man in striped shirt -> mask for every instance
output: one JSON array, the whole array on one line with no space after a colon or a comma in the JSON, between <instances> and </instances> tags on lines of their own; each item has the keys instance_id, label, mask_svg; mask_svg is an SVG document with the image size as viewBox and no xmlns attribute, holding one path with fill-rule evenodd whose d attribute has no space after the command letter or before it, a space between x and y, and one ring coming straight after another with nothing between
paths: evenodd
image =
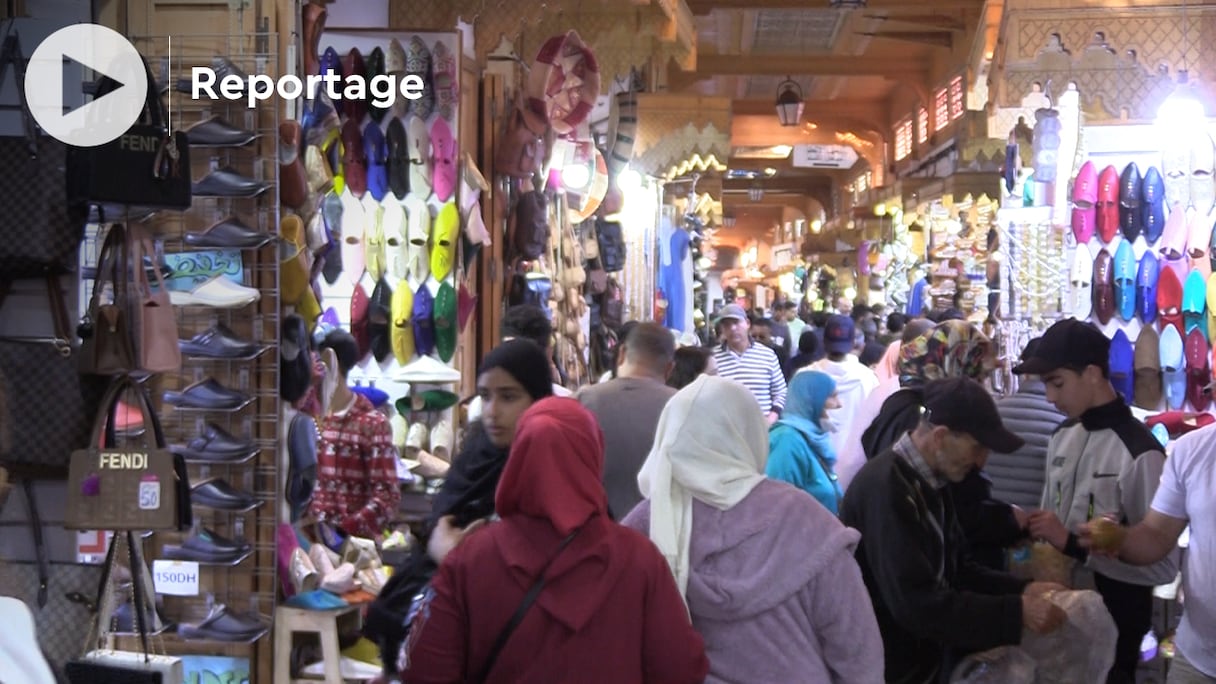
<instances>
[{"instance_id":1,"label":"man in striped shirt","mask_svg":"<svg viewBox=\"0 0 1216 684\"><path fill-rule=\"evenodd\" d=\"M722 308L715 320L721 345L713 352L719 375L739 383L746 387L756 398L770 425L776 421L784 407L787 390L785 379L776 354L767 346L751 339L749 332L749 320L742 307L736 304L728 304Z\"/></svg>"}]
</instances>

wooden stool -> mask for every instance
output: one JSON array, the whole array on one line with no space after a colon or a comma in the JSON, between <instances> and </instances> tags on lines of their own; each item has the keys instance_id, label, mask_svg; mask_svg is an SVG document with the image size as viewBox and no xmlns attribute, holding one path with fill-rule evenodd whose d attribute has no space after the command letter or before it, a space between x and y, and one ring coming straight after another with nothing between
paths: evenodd
<instances>
[{"instance_id":1,"label":"wooden stool","mask_svg":"<svg viewBox=\"0 0 1216 684\"><path fill-rule=\"evenodd\" d=\"M274 684L314 683L321 680L308 678L300 679L291 677L291 657L294 635L298 633L316 633L320 639L324 671L324 683L329 684L343 684L340 668L341 655L339 646L338 621L345 616L358 612L358 606L323 611L299 609L286 606L278 606L275 611L274 630Z\"/></svg>"}]
</instances>

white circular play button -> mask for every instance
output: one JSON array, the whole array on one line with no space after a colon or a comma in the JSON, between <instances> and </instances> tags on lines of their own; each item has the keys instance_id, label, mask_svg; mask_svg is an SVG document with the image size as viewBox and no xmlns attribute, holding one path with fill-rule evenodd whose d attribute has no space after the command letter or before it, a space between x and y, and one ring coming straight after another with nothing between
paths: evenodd
<instances>
[{"instance_id":1,"label":"white circular play button","mask_svg":"<svg viewBox=\"0 0 1216 684\"><path fill-rule=\"evenodd\" d=\"M82 23L61 28L41 42L32 55L25 75L25 93L29 108L35 120L48 135L73 146L92 147L104 144L116 139L128 130L139 118L143 110L149 86L142 57L132 44L120 34L109 28L94 24ZM95 72L97 78L106 76L120 84L116 89L71 111L64 112L64 60L72 60ZM77 83L68 83L67 88L79 88Z\"/></svg>"}]
</instances>

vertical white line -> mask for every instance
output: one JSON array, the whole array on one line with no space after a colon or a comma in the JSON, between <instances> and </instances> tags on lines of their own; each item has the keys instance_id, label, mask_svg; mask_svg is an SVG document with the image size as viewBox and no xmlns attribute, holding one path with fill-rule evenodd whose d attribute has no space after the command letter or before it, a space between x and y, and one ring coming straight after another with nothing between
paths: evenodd
<instances>
[{"instance_id":1,"label":"vertical white line","mask_svg":"<svg viewBox=\"0 0 1216 684\"><path fill-rule=\"evenodd\" d=\"M172 73L172 41L171 34L167 34L167 53L168 67L166 77L166 82L168 85L168 100L166 114L166 121L165 123L167 132L171 135L172 131L172 97L173 87L171 75ZM151 87L156 87L156 84L150 84ZM159 99L159 92L156 97Z\"/></svg>"}]
</instances>

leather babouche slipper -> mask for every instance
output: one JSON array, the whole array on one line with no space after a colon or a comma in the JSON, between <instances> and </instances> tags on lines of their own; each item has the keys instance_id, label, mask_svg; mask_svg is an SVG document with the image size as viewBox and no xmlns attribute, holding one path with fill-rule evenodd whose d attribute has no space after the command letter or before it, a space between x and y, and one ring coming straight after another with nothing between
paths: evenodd
<instances>
[{"instance_id":1,"label":"leather babouche slipper","mask_svg":"<svg viewBox=\"0 0 1216 684\"><path fill-rule=\"evenodd\" d=\"M403 205L393 197L382 203L383 212L381 218L383 241L383 257L385 272L390 279L390 284L395 287L408 276L407 219Z\"/></svg>"},{"instance_id":2,"label":"leather babouche slipper","mask_svg":"<svg viewBox=\"0 0 1216 684\"><path fill-rule=\"evenodd\" d=\"M1159 342L1160 359L1167 406L1176 410L1181 408L1185 400L1186 382L1184 346L1183 338L1176 326L1168 325L1161 330Z\"/></svg>"},{"instance_id":3,"label":"leather babouche slipper","mask_svg":"<svg viewBox=\"0 0 1216 684\"><path fill-rule=\"evenodd\" d=\"M190 147L239 147L249 144L258 137L256 133L236 127L217 115L212 116L191 125L181 130L186 134Z\"/></svg>"},{"instance_id":4,"label":"leather babouche slipper","mask_svg":"<svg viewBox=\"0 0 1216 684\"><path fill-rule=\"evenodd\" d=\"M368 193L378 202L384 199L389 190L388 168L389 156L387 144L384 135L376 121L369 121L363 132L363 142L367 165L367 185Z\"/></svg>"},{"instance_id":5,"label":"leather babouche slipper","mask_svg":"<svg viewBox=\"0 0 1216 684\"><path fill-rule=\"evenodd\" d=\"M1136 292L1135 285L1137 264L1130 241L1123 239L1115 253L1114 260L1114 280L1116 307L1119 317L1126 321L1132 320L1136 313Z\"/></svg>"},{"instance_id":6,"label":"leather babouche slipper","mask_svg":"<svg viewBox=\"0 0 1216 684\"><path fill-rule=\"evenodd\" d=\"M1206 285L1207 324L1208 334L1208 339L1212 341L1216 341L1216 274L1209 276Z\"/></svg>"},{"instance_id":7,"label":"leather babouche slipper","mask_svg":"<svg viewBox=\"0 0 1216 684\"><path fill-rule=\"evenodd\" d=\"M1162 319L1159 324L1159 329L1164 333L1164 326L1176 327L1180 338L1184 333L1181 311L1183 286L1174 269L1166 267L1160 269L1157 287L1157 298L1158 316Z\"/></svg>"},{"instance_id":8,"label":"leather babouche slipper","mask_svg":"<svg viewBox=\"0 0 1216 684\"><path fill-rule=\"evenodd\" d=\"M1142 232L1142 216L1141 212L1142 180L1141 172L1135 162L1131 162L1124 169L1120 179L1119 194L1119 221L1123 234L1126 239L1134 241Z\"/></svg>"},{"instance_id":9,"label":"leather babouche slipper","mask_svg":"<svg viewBox=\"0 0 1216 684\"><path fill-rule=\"evenodd\" d=\"M369 301L368 320L368 333L371 352L376 361L381 363L389 359L392 355L391 328L391 305L393 293L390 287L384 278L380 278L375 285Z\"/></svg>"},{"instance_id":10,"label":"leather babouche slipper","mask_svg":"<svg viewBox=\"0 0 1216 684\"><path fill-rule=\"evenodd\" d=\"M1176 208L1185 209L1190 206L1190 186L1192 141L1176 134L1163 137L1161 154L1162 162L1162 172L1165 190L1165 208L1167 213Z\"/></svg>"},{"instance_id":11,"label":"leather babouche slipper","mask_svg":"<svg viewBox=\"0 0 1216 684\"><path fill-rule=\"evenodd\" d=\"M1138 314L1143 324L1151 324L1156 318L1158 310L1157 297L1157 286L1159 279L1159 265L1156 257L1151 250L1146 250L1140 260L1136 278L1136 305Z\"/></svg>"},{"instance_id":12,"label":"leather babouche slipper","mask_svg":"<svg viewBox=\"0 0 1216 684\"><path fill-rule=\"evenodd\" d=\"M356 198L360 198L367 192L367 159L360 126L352 119L348 119L341 129L342 157L341 161L343 182Z\"/></svg>"},{"instance_id":13,"label":"leather babouche slipper","mask_svg":"<svg viewBox=\"0 0 1216 684\"><path fill-rule=\"evenodd\" d=\"M1206 314L1207 281L1199 271L1192 271L1184 282L1181 311L1183 317L1184 333L1189 334L1193 331L1199 331L1206 340L1207 335Z\"/></svg>"},{"instance_id":14,"label":"leather babouche slipper","mask_svg":"<svg viewBox=\"0 0 1216 684\"><path fill-rule=\"evenodd\" d=\"M1162 390L1159 337L1153 325L1143 325L1136 341L1134 351L1134 387L1133 396L1135 405L1145 409L1154 410L1161 404Z\"/></svg>"},{"instance_id":15,"label":"leather babouche slipper","mask_svg":"<svg viewBox=\"0 0 1216 684\"><path fill-rule=\"evenodd\" d=\"M410 362L415 354L412 319L413 307L413 293L407 281L403 280L398 284L393 296L390 308L392 325L390 339L394 357L399 364L404 365Z\"/></svg>"},{"instance_id":16,"label":"leather babouche slipper","mask_svg":"<svg viewBox=\"0 0 1216 684\"><path fill-rule=\"evenodd\" d=\"M363 98L344 98L343 113L348 119L348 123L352 123L357 127L361 126L368 109L367 97L369 93L365 92ZM364 76L367 71L366 63L358 48L352 48L342 59L343 72L347 77L359 75ZM345 90L345 81L342 89Z\"/></svg>"},{"instance_id":17,"label":"leather babouche slipper","mask_svg":"<svg viewBox=\"0 0 1216 684\"><path fill-rule=\"evenodd\" d=\"M435 95L437 110L442 118L453 121L459 98L458 76L455 58L444 42L437 40L432 51L433 71L433 88Z\"/></svg>"},{"instance_id":18,"label":"leather babouche slipper","mask_svg":"<svg viewBox=\"0 0 1216 684\"><path fill-rule=\"evenodd\" d=\"M1104 325L1110 322L1115 309L1114 276L1114 263L1111 254L1105 249L1100 249L1096 257L1093 266L1093 313L1097 320Z\"/></svg>"},{"instance_id":19,"label":"leather babouche slipper","mask_svg":"<svg viewBox=\"0 0 1216 684\"><path fill-rule=\"evenodd\" d=\"M1216 166L1216 149L1210 136L1204 132L1196 136L1190 148L1189 198L1191 206L1200 214L1206 214L1212 211L1216 198L1216 179L1213 174Z\"/></svg>"},{"instance_id":20,"label":"leather babouche slipper","mask_svg":"<svg viewBox=\"0 0 1216 684\"><path fill-rule=\"evenodd\" d=\"M1123 329L1118 329L1111 340L1109 355L1109 364L1111 383L1127 402L1132 402L1134 388L1134 353L1131 343Z\"/></svg>"},{"instance_id":21,"label":"leather babouche slipper","mask_svg":"<svg viewBox=\"0 0 1216 684\"><path fill-rule=\"evenodd\" d=\"M178 391L165 391L162 396L165 403L178 408L210 410L236 410L248 404L253 398L245 393L227 388L212 378L207 378Z\"/></svg>"},{"instance_id":22,"label":"leather babouche slipper","mask_svg":"<svg viewBox=\"0 0 1216 684\"><path fill-rule=\"evenodd\" d=\"M433 314L436 350L440 359L446 363L451 361L456 347L456 293L450 282L442 281L436 293Z\"/></svg>"},{"instance_id":23,"label":"leather babouche slipper","mask_svg":"<svg viewBox=\"0 0 1216 684\"><path fill-rule=\"evenodd\" d=\"M341 196L342 209L341 224L341 255L342 271L353 286L360 282L365 271L366 250L363 244L365 224L364 206L355 196L345 191Z\"/></svg>"},{"instance_id":24,"label":"leather babouche slipper","mask_svg":"<svg viewBox=\"0 0 1216 684\"><path fill-rule=\"evenodd\" d=\"M1151 245L1157 242L1163 233L1166 214L1164 200L1165 191L1163 179L1157 167L1150 166L1145 172L1142 183L1141 221L1143 233L1147 241Z\"/></svg>"},{"instance_id":25,"label":"leather babouche slipper","mask_svg":"<svg viewBox=\"0 0 1216 684\"><path fill-rule=\"evenodd\" d=\"M1211 370L1209 364L1209 347L1203 333L1196 329L1187 334L1185 341L1185 354L1187 366L1186 377L1186 393L1188 402L1195 411L1206 411L1211 403L1211 396L1204 390L1211 381Z\"/></svg>"},{"instance_id":26,"label":"leather babouche slipper","mask_svg":"<svg viewBox=\"0 0 1216 684\"><path fill-rule=\"evenodd\" d=\"M404 205L407 215L407 267L411 283L421 285L426 281L430 273L430 256L427 250L428 238L433 225L429 206L423 199L412 193L405 200Z\"/></svg>"},{"instance_id":27,"label":"leather babouche slipper","mask_svg":"<svg viewBox=\"0 0 1216 684\"><path fill-rule=\"evenodd\" d=\"M254 249L267 245L274 240L274 236L254 229L245 224L238 216L232 215L213 224L201 232L189 232L184 235L183 241L191 247L212 248Z\"/></svg>"},{"instance_id":28,"label":"leather babouche slipper","mask_svg":"<svg viewBox=\"0 0 1216 684\"><path fill-rule=\"evenodd\" d=\"M294 305L302 299L309 288L309 266L303 222L299 216L292 214L284 214L280 222L280 289L283 302Z\"/></svg>"},{"instance_id":29,"label":"leather babouche slipper","mask_svg":"<svg viewBox=\"0 0 1216 684\"><path fill-rule=\"evenodd\" d=\"M1072 311L1073 315L1079 320L1086 320L1092 312L1093 292L1092 282L1093 276L1093 258L1085 243L1078 243L1075 250L1070 274Z\"/></svg>"},{"instance_id":30,"label":"leather babouche slipper","mask_svg":"<svg viewBox=\"0 0 1216 684\"><path fill-rule=\"evenodd\" d=\"M192 184L192 195L198 197L253 198L267 191L272 185L245 176L230 168L226 167L212 172Z\"/></svg>"},{"instance_id":31,"label":"leather babouche slipper","mask_svg":"<svg viewBox=\"0 0 1216 684\"><path fill-rule=\"evenodd\" d=\"M441 207L435 218L431 238L430 271L437 280L444 280L451 274L454 265L457 240L459 233L460 224L459 215L454 202L448 202Z\"/></svg>"},{"instance_id":32,"label":"leather babouche slipper","mask_svg":"<svg viewBox=\"0 0 1216 684\"><path fill-rule=\"evenodd\" d=\"M170 300L172 305L181 307L192 306L204 306L214 308L240 308L258 301L262 295L259 291L233 282L222 274L209 279L189 291L170 290Z\"/></svg>"},{"instance_id":33,"label":"leather babouche slipper","mask_svg":"<svg viewBox=\"0 0 1216 684\"><path fill-rule=\"evenodd\" d=\"M1074 181L1071 197L1074 205L1080 208L1091 208L1096 204L1098 195L1098 175L1097 170L1092 161L1086 161L1080 168Z\"/></svg>"},{"instance_id":34,"label":"leather babouche slipper","mask_svg":"<svg viewBox=\"0 0 1216 684\"><path fill-rule=\"evenodd\" d=\"M432 148L433 169L432 173L433 187L436 197L442 202L446 202L452 198L455 192L457 180L457 148L455 139L448 123L442 118L437 118L431 128L430 137Z\"/></svg>"},{"instance_id":35,"label":"leather babouche slipper","mask_svg":"<svg viewBox=\"0 0 1216 684\"><path fill-rule=\"evenodd\" d=\"M431 54L424 41L418 36L413 36L406 49L405 56L405 64L406 74L418 76L422 81L423 85L420 98L410 101L409 109L414 115L423 120L429 118L435 107L435 96L432 69L432 61Z\"/></svg>"},{"instance_id":36,"label":"leather babouche slipper","mask_svg":"<svg viewBox=\"0 0 1216 684\"><path fill-rule=\"evenodd\" d=\"M370 351L370 343L368 327L368 317L370 305L370 301L361 284L355 284L351 300L350 332L357 345L358 357L360 361L366 357Z\"/></svg>"},{"instance_id":37,"label":"leather babouche slipper","mask_svg":"<svg viewBox=\"0 0 1216 684\"><path fill-rule=\"evenodd\" d=\"M1186 252L1190 269L1202 271L1205 278L1212 273L1209 249L1213 231L1213 225L1216 221L1216 212L1208 213L1202 213L1193 210L1187 213L1188 224Z\"/></svg>"},{"instance_id":38,"label":"leather babouche slipper","mask_svg":"<svg viewBox=\"0 0 1216 684\"><path fill-rule=\"evenodd\" d=\"M1186 209L1177 207L1169 213L1158 247L1158 251L1167 260L1186 259L1186 244L1188 237L1189 218Z\"/></svg>"},{"instance_id":39,"label":"leather babouche slipper","mask_svg":"<svg viewBox=\"0 0 1216 684\"><path fill-rule=\"evenodd\" d=\"M382 47L376 46L367 56L365 60L366 64L365 81L370 89L372 81L378 76L386 75L386 59ZM368 113L372 121L378 124L386 115L388 108L379 106L375 103L375 99L369 91L368 98Z\"/></svg>"},{"instance_id":40,"label":"leather babouche slipper","mask_svg":"<svg viewBox=\"0 0 1216 684\"><path fill-rule=\"evenodd\" d=\"M279 393L284 400L293 403L303 398L313 381L313 366L312 357L309 351L311 347L307 324L302 316L293 314L282 317L279 351L280 360Z\"/></svg>"},{"instance_id":41,"label":"leather babouche slipper","mask_svg":"<svg viewBox=\"0 0 1216 684\"><path fill-rule=\"evenodd\" d=\"M389 188L398 200L404 200L409 192L410 155L408 138L405 127L399 117L393 117L389 122L386 135L388 151L388 178Z\"/></svg>"},{"instance_id":42,"label":"leather babouche slipper","mask_svg":"<svg viewBox=\"0 0 1216 684\"><path fill-rule=\"evenodd\" d=\"M301 153L302 149L302 130L300 124L293 120L284 120L278 126L279 144L278 152L280 172L279 179L280 203L295 210L305 205L309 196L309 185L307 173Z\"/></svg>"},{"instance_id":43,"label":"leather babouche slipper","mask_svg":"<svg viewBox=\"0 0 1216 684\"><path fill-rule=\"evenodd\" d=\"M236 488L223 479L219 478L214 478L193 486L191 492L191 503L197 506L210 508L218 510L237 511L247 510L257 505L259 501L253 494Z\"/></svg>"},{"instance_id":44,"label":"leather babouche slipper","mask_svg":"<svg viewBox=\"0 0 1216 684\"><path fill-rule=\"evenodd\" d=\"M1109 165L1104 168L1099 176L1097 186L1097 198L1095 208L1096 229L1103 242L1110 243L1119 232L1118 214L1118 205L1119 175L1114 166Z\"/></svg>"},{"instance_id":45,"label":"leather babouche slipper","mask_svg":"<svg viewBox=\"0 0 1216 684\"><path fill-rule=\"evenodd\" d=\"M425 201L432 193L432 167L433 163L431 145L428 129L424 121L416 116L411 116L407 126L407 136L409 145L410 163L410 171L409 178L410 194Z\"/></svg>"},{"instance_id":46,"label":"leather babouche slipper","mask_svg":"<svg viewBox=\"0 0 1216 684\"><path fill-rule=\"evenodd\" d=\"M1195 413L1179 411L1167 411L1144 419L1145 424L1151 428L1161 427L1167 431L1167 435L1175 438L1206 426L1216 423L1216 417L1208 413Z\"/></svg>"},{"instance_id":47,"label":"leather babouche slipper","mask_svg":"<svg viewBox=\"0 0 1216 684\"><path fill-rule=\"evenodd\" d=\"M414 339L418 355L427 356L435 351L435 335L433 319L434 305L434 297L425 282L417 288L414 296L412 321L414 329Z\"/></svg>"},{"instance_id":48,"label":"leather babouche slipper","mask_svg":"<svg viewBox=\"0 0 1216 684\"><path fill-rule=\"evenodd\" d=\"M383 205L372 198L369 192L362 200L366 220L364 237L364 261L366 271L374 281L379 280L385 271L385 260L383 218L384 212Z\"/></svg>"},{"instance_id":49,"label":"leather babouche slipper","mask_svg":"<svg viewBox=\"0 0 1216 684\"><path fill-rule=\"evenodd\" d=\"M327 11L324 5L313 2L306 2L302 9L302 19L303 33L302 37L303 59L305 74L317 74L320 68L319 45L320 39L325 30L327 18Z\"/></svg>"},{"instance_id":50,"label":"leather babouche slipper","mask_svg":"<svg viewBox=\"0 0 1216 684\"><path fill-rule=\"evenodd\" d=\"M217 323L187 340L179 340L179 349L183 355L192 357L224 359L240 359L253 357L262 351L265 347L254 342L242 339L222 323Z\"/></svg>"}]
</instances>

